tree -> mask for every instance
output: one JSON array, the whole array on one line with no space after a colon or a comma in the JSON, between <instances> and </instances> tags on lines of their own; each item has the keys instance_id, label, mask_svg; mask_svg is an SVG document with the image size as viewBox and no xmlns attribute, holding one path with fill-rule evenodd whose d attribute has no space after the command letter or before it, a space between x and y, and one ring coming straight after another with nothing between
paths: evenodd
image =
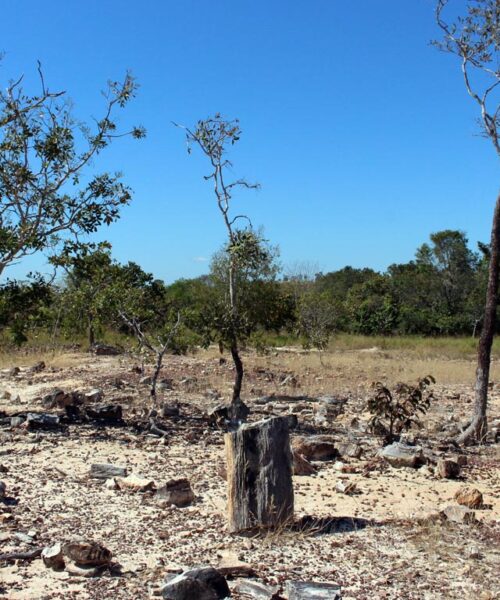
<instances>
[{"instance_id":1,"label":"tree","mask_svg":"<svg viewBox=\"0 0 500 600\"><path fill-rule=\"evenodd\" d=\"M320 361L323 365L323 351L328 348L330 338L336 327L336 312L333 303L325 293L310 292L303 295L300 299L297 308L299 333L304 337L304 347L309 348L314 347L319 351Z\"/></svg>"},{"instance_id":2,"label":"tree","mask_svg":"<svg viewBox=\"0 0 500 600\"><path fill-rule=\"evenodd\" d=\"M95 120L92 126L82 125L72 114L71 105L64 92L51 92L46 86L41 68L39 63L40 92L36 95L29 96L22 88L22 77L8 85L5 91L0 91L0 274L13 262L38 251L53 247L69 235L78 236L95 232L101 224L109 224L118 218L120 207L131 200L131 190L120 181L120 175L107 173L89 175L87 169L98 155L115 139L128 134L141 139L145 134L143 127L135 127L127 132L119 133L114 118L116 111L124 107L135 94L137 86L132 76L128 73L122 82L110 81L104 94L105 104L101 118Z\"/></svg>"},{"instance_id":3,"label":"tree","mask_svg":"<svg viewBox=\"0 0 500 600\"><path fill-rule=\"evenodd\" d=\"M86 330L90 348L96 343L96 335L107 325L113 321L115 307L118 295L115 283L119 274L119 266L111 259L110 244L102 243L92 250L86 246L78 251L72 248L68 253L64 253L52 261L55 265L64 267L66 274L63 289L60 298L60 303L64 310L64 320L68 328L81 332Z\"/></svg>"},{"instance_id":4,"label":"tree","mask_svg":"<svg viewBox=\"0 0 500 600\"><path fill-rule=\"evenodd\" d=\"M482 134L490 140L500 159L500 105L498 98L500 79L499 61L500 45L500 3L496 0L477 0L468 6L466 15L453 22L446 21L444 15L449 0L438 0L436 12L437 23L443 33L443 41L434 42L441 50L456 55L460 60L463 79L467 92L477 105L480 112L480 123ZM491 350L495 331L498 294L498 282L500 267L500 193L496 201L492 224L488 281L483 323L478 348L478 356L476 374L474 411L471 423L459 437L457 441L463 443L482 440L487 432L487 405Z\"/></svg>"},{"instance_id":5,"label":"tree","mask_svg":"<svg viewBox=\"0 0 500 600\"><path fill-rule=\"evenodd\" d=\"M28 341L27 334L29 330L41 324L45 325L50 320L49 316L50 308L54 299L54 291L49 283L38 275L32 275L28 281L22 282L9 280L0 287L0 326L9 328L11 340L17 347Z\"/></svg>"},{"instance_id":6,"label":"tree","mask_svg":"<svg viewBox=\"0 0 500 600\"><path fill-rule=\"evenodd\" d=\"M241 400L241 391L244 373L244 369L240 354L240 334L245 331L245 321L239 310L238 296L239 292L238 286L239 274L253 267L261 258L262 248L259 237L252 229L249 219L244 215L232 216L230 212L233 195L236 190L243 188L256 189L259 185L248 183L244 178L228 182L226 176L232 164L226 157L228 149L240 139L241 131L238 119L226 120L217 112L213 117L199 121L193 130L185 128L189 152L192 145L198 146L210 162L211 172L204 178L213 183L216 201L226 229L228 241L225 250L227 258L227 296L220 326L224 328L226 337L235 367L235 378L230 412L233 420L243 420L248 413L248 409ZM250 223L250 228L239 229L236 225L242 219Z\"/></svg>"}]
</instances>

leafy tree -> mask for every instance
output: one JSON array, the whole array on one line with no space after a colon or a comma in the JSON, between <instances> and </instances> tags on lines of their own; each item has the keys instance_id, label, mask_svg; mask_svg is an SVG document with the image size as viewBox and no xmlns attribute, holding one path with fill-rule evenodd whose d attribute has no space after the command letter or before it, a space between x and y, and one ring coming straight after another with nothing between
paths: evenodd
<instances>
[{"instance_id":1,"label":"leafy tree","mask_svg":"<svg viewBox=\"0 0 500 600\"><path fill-rule=\"evenodd\" d=\"M49 312L54 299L54 291L49 283L38 275L33 275L29 281L23 282L9 280L0 287L0 326L9 328L11 338L14 344L19 346L28 341L27 333L31 328L48 323L50 319Z\"/></svg>"},{"instance_id":2,"label":"leafy tree","mask_svg":"<svg viewBox=\"0 0 500 600\"><path fill-rule=\"evenodd\" d=\"M318 349L320 353L320 361L323 362L322 351L327 349L330 338L336 327L336 319L335 308L332 302L325 293L321 294L310 292L301 298L298 305L298 329L304 340L304 345L307 349L313 347Z\"/></svg>"},{"instance_id":3,"label":"leafy tree","mask_svg":"<svg viewBox=\"0 0 500 600\"><path fill-rule=\"evenodd\" d=\"M498 67L500 48L500 3L496 0L476 0L473 4L469 4L465 16L458 17L455 22L450 22L445 19L445 10L449 4L448 0L438 0L436 12L437 23L443 34L443 39L434 43L442 50L458 57L466 90L478 107L480 115L480 125L482 134L491 141L500 158L500 104L498 100L498 94L500 82L500 71ZM482 440L487 432L487 406L491 351L495 331L500 267L500 195L498 195L495 206L492 225L488 279L483 325L479 342L476 376L474 412L471 423L458 438L459 443Z\"/></svg>"},{"instance_id":4,"label":"leafy tree","mask_svg":"<svg viewBox=\"0 0 500 600\"><path fill-rule=\"evenodd\" d=\"M87 245L77 252L73 249L52 260L57 266L61 266L67 271L60 299L61 305L64 309L64 321L68 329L80 332L87 331L88 341L90 348L96 343L96 336L107 325L113 323L119 291L115 285L119 272L119 267L112 259L109 244L101 243L93 250Z\"/></svg>"},{"instance_id":5,"label":"leafy tree","mask_svg":"<svg viewBox=\"0 0 500 600\"><path fill-rule=\"evenodd\" d=\"M398 313L398 306L391 285L389 277L382 275L377 275L364 283L353 286L348 294L346 304L350 317L350 326L354 332L369 335L384 335L394 333L397 327Z\"/></svg>"},{"instance_id":6,"label":"leafy tree","mask_svg":"<svg viewBox=\"0 0 500 600\"><path fill-rule=\"evenodd\" d=\"M254 189L259 187L242 179L227 181L228 169L233 166L226 156L228 149L240 140L241 132L238 119L226 120L217 112L213 117L199 121L193 130L185 128L189 152L193 144L199 147L210 163L212 169L205 179L212 182L216 201L227 232L227 244L225 248L227 259L227 293L223 309L219 316L217 329L221 332L230 349L235 368L235 378L231 406L231 415L234 420L244 419L248 413L248 409L241 400L241 392L244 370L240 354L240 337L247 335L248 326L245 315L240 314L239 291L238 284L241 279L241 274L251 272L262 259L265 252L258 235L250 228L238 229L237 222L249 219L243 215L232 216L230 212L234 192L240 188Z\"/></svg>"},{"instance_id":7,"label":"leafy tree","mask_svg":"<svg viewBox=\"0 0 500 600\"><path fill-rule=\"evenodd\" d=\"M122 82L110 81L105 95L105 104L102 115L90 126L81 124L72 114L71 105L64 92L51 92L47 87L39 64L40 92L31 96L22 89L22 77L0 90L0 275L9 264L28 255L57 245L68 235L78 236L95 232L101 224L110 224L118 218L121 206L131 201L130 189L120 181L120 174L101 173L96 175L89 174L88 169L101 152L115 139L124 135L140 138L145 135L144 128L136 127L120 134L114 116L116 111L123 108L135 94L137 86L132 76L127 74Z\"/></svg>"}]
</instances>

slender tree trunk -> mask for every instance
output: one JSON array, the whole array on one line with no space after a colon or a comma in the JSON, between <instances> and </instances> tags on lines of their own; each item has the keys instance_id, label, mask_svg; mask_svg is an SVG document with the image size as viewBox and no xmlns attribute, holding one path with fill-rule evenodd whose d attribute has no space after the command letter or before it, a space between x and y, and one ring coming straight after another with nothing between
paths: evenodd
<instances>
[{"instance_id":1,"label":"slender tree trunk","mask_svg":"<svg viewBox=\"0 0 500 600\"><path fill-rule=\"evenodd\" d=\"M491 252L489 265L487 290L483 326L479 340L475 390L475 400L473 417L470 425L457 439L457 443L480 442L487 433L487 404L491 351L495 331L498 294L498 287L500 252L500 193L497 199L493 219L491 238Z\"/></svg>"},{"instance_id":2,"label":"slender tree trunk","mask_svg":"<svg viewBox=\"0 0 500 600\"><path fill-rule=\"evenodd\" d=\"M235 338L231 345L231 353L235 367L235 380L233 390L232 402L234 403L240 401L241 390L244 373L243 364L240 357L237 342Z\"/></svg>"},{"instance_id":3,"label":"slender tree trunk","mask_svg":"<svg viewBox=\"0 0 500 600\"><path fill-rule=\"evenodd\" d=\"M89 347L93 347L95 343L95 333L93 321L93 317L89 315L88 324L88 335Z\"/></svg>"}]
</instances>

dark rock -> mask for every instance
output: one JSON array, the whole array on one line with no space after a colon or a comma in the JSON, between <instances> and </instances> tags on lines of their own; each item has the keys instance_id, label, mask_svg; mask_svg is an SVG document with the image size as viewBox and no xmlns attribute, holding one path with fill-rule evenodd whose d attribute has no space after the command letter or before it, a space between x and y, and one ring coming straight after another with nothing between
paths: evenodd
<instances>
[{"instance_id":1,"label":"dark rock","mask_svg":"<svg viewBox=\"0 0 500 600\"><path fill-rule=\"evenodd\" d=\"M162 588L162 595L165 600L222 600L231 596L230 591L225 578L215 569L211 567L206 567L189 570L167 581L166 585Z\"/></svg>"},{"instance_id":2,"label":"dark rock","mask_svg":"<svg viewBox=\"0 0 500 600\"><path fill-rule=\"evenodd\" d=\"M50 429L57 428L60 424L60 418L59 416L42 413L27 413L26 418L26 422L29 430Z\"/></svg>"},{"instance_id":3,"label":"dark rock","mask_svg":"<svg viewBox=\"0 0 500 600\"><path fill-rule=\"evenodd\" d=\"M122 422L122 409L121 405L115 404L106 404L104 405L98 405L91 407L86 407L85 410L86 415L89 419L102 421L113 422Z\"/></svg>"},{"instance_id":4,"label":"dark rock","mask_svg":"<svg viewBox=\"0 0 500 600\"><path fill-rule=\"evenodd\" d=\"M93 345L90 349L92 353L98 356L114 356L122 354L123 352L121 349L113 346L98 343Z\"/></svg>"},{"instance_id":5,"label":"dark rock","mask_svg":"<svg viewBox=\"0 0 500 600\"><path fill-rule=\"evenodd\" d=\"M292 449L299 454L300 454L309 461L313 460L314 461L330 460L338 457L339 453L334 444L335 440L332 436L324 435L313 435L315 436L304 437L300 437L293 440L292 445Z\"/></svg>"},{"instance_id":6,"label":"dark rock","mask_svg":"<svg viewBox=\"0 0 500 600\"><path fill-rule=\"evenodd\" d=\"M440 459L437 464L437 470L438 474L441 478L452 479L456 479L460 474L460 467L458 463L452 460L444 459Z\"/></svg>"},{"instance_id":7,"label":"dark rock","mask_svg":"<svg viewBox=\"0 0 500 600\"><path fill-rule=\"evenodd\" d=\"M96 464L91 465L90 477L97 479L102 479L106 480L115 477L127 477L127 470L125 467L121 467L110 464Z\"/></svg>"}]
</instances>

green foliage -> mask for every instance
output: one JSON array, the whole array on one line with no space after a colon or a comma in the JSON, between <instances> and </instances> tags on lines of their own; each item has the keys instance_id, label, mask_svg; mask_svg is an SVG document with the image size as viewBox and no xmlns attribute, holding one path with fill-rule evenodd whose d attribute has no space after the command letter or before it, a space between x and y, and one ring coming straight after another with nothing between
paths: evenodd
<instances>
[{"instance_id":1,"label":"green foliage","mask_svg":"<svg viewBox=\"0 0 500 600\"><path fill-rule=\"evenodd\" d=\"M129 202L131 197L130 189L122 183L118 174L100 173L91 176L86 170L102 151L117 137L129 134L136 138L144 137L144 130L138 127L122 134L118 131L114 113L125 106L135 94L138 85L128 73L122 82L109 82L102 118L95 121L93 127L83 125L72 116L70 103L63 92L52 93L46 88L40 68L40 94L28 96L21 87L22 78L0 91L0 213L2 217L0 224L0 273L12 262L32 253L55 246L67 239L67 234L73 235L78 242L78 235L94 233L102 224L110 224L118 218L121 207Z\"/></svg>"},{"instance_id":2,"label":"green foliage","mask_svg":"<svg viewBox=\"0 0 500 600\"><path fill-rule=\"evenodd\" d=\"M432 391L428 391L429 386L435 383L435 379L429 375L419 380L416 385L398 383L392 391L380 382L373 383L374 394L368 401L368 409L372 416L369 422L370 429L375 432L383 432L389 442L394 440L395 436L415 426L421 426L418 414L425 414L429 408L433 397Z\"/></svg>"},{"instance_id":3,"label":"green foliage","mask_svg":"<svg viewBox=\"0 0 500 600\"><path fill-rule=\"evenodd\" d=\"M32 276L31 281L21 282L9 280L0 287L0 326L8 327L10 340L18 347L28 341L28 332L36 327L48 324L50 310L54 297L53 288L40 276Z\"/></svg>"},{"instance_id":4,"label":"green foliage","mask_svg":"<svg viewBox=\"0 0 500 600\"><path fill-rule=\"evenodd\" d=\"M300 300L297 307L298 319L298 329L303 341L304 348L316 348L320 350L325 350L328 346L330 338L335 329L336 323L335 309L330 299L324 294L319 294L312 292L304 295Z\"/></svg>"}]
</instances>

